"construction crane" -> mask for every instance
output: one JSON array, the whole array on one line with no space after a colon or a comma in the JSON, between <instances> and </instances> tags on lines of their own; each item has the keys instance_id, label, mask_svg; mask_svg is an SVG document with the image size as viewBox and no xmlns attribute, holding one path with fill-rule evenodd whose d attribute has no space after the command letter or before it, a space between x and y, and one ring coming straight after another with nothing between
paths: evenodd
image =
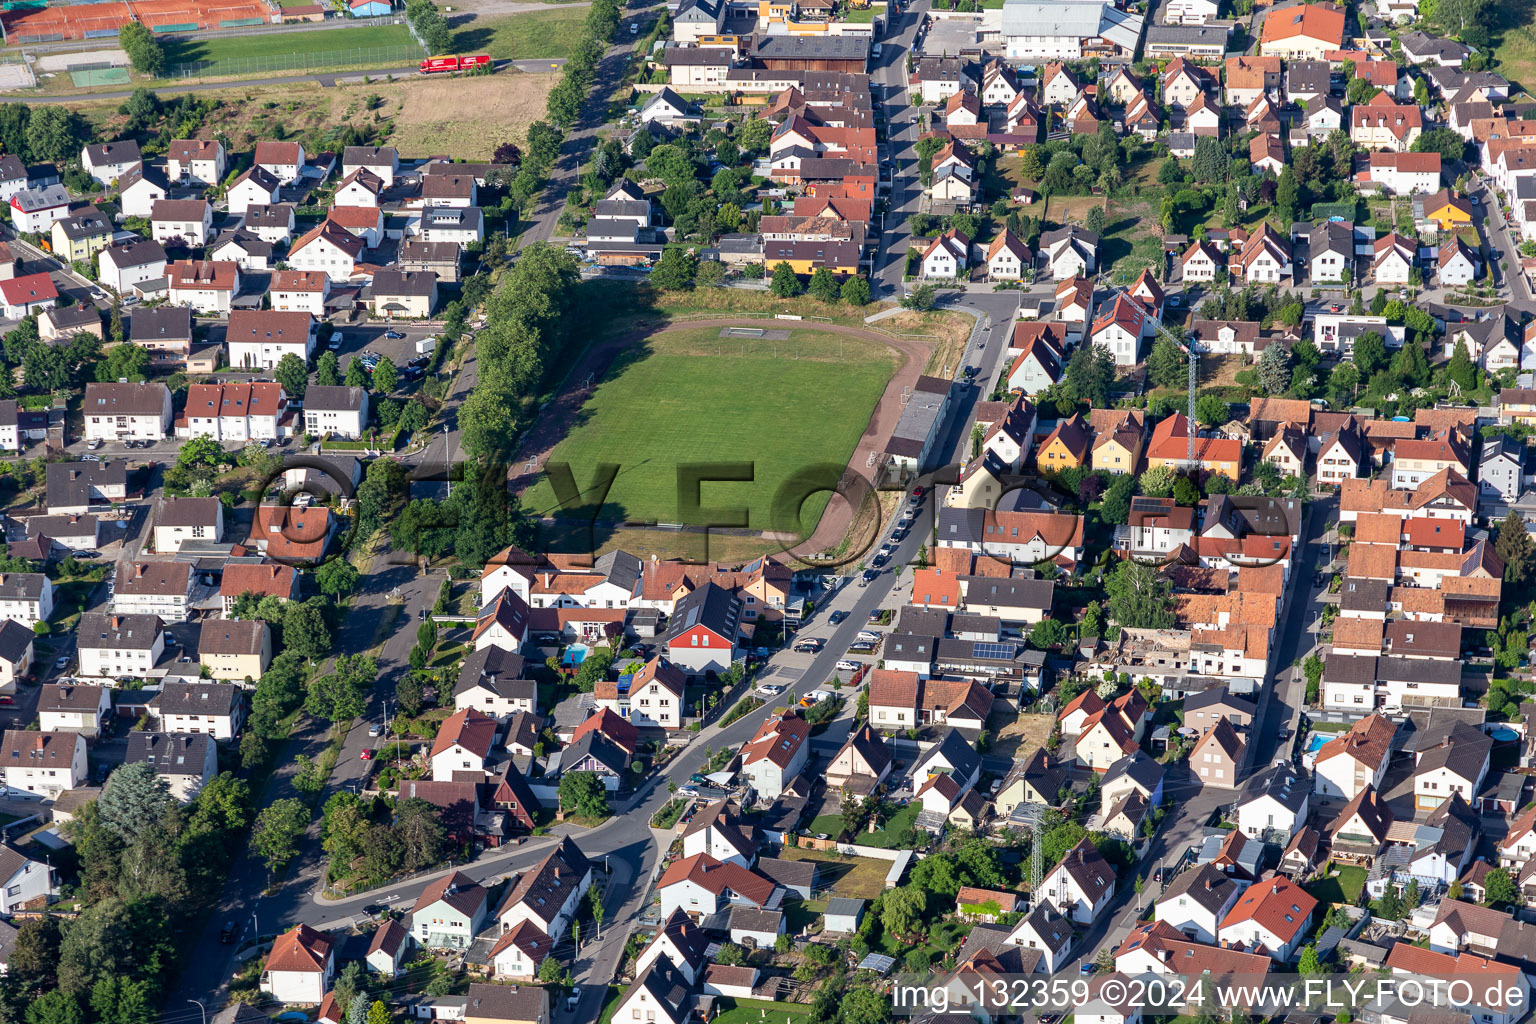
<instances>
[{"instance_id":1,"label":"construction crane","mask_svg":"<svg viewBox=\"0 0 1536 1024\"><path fill-rule=\"evenodd\" d=\"M1195 420L1196 388L1198 372L1198 356L1192 344L1187 343L1165 327L1159 318L1152 316L1149 311L1148 315L1158 336L1171 340L1188 358L1187 405L1187 458L1191 468L1195 468L1196 456L1196 441ZM1117 286L1115 291L1130 301L1142 304L1126 288Z\"/></svg>"}]
</instances>

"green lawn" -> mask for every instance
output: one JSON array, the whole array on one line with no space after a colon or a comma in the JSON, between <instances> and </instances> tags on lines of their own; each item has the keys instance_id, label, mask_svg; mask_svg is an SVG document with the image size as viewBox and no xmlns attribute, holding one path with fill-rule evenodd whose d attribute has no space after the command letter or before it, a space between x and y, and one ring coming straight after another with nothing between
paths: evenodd
<instances>
[{"instance_id":1,"label":"green lawn","mask_svg":"<svg viewBox=\"0 0 1536 1024\"><path fill-rule=\"evenodd\" d=\"M1354 904L1358 899L1367 877L1366 868L1352 866L1342 866L1335 869L1333 873L1304 887L1312 896L1323 902Z\"/></svg>"},{"instance_id":2,"label":"green lawn","mask_svg":"<svg viewBox=\"0 0 1536 1024\"><path fill-rule=\"evenodd\" d=\"M163 40L168 65L192 62L228 63L228 73L315 66L311 61L330 58L335 65L373 62L382 48L411 47L414 43L407 27L402 24L325 30L268 32L227 38L193 39L178 38ZM214 75L225 73L216 67L205 72ZM264 63L270 67L252 67Z\"/></svg>"},{"instance_id":3,"label":"green lawn","mask_svg":"<svg viewBox=\"0 0 1536 1024\"><path fill-rule=\"evenodd\" d=\"M805 1004L723 998L716 1000L724 1008L714 1019L714 1024L798 1024L809 1016L809 1006Z\"/></svg>"},{"instance_id":4,"label":"green lawn","mask_svg":"<svg viewBox=\"0 0 1536 1024\"><path fill-rule=\"evenodd\" d=\"M719 523L721 517L680 512L679 471L693 465L704 479L726 475L708 464L748 463L752 479L703 483L696 492L699 506L708 510L742 509L749 529L795 531L797 523L777 521L772 512L776 493L798 474L818 465L845 466L896 364L887 347L810 330L793 330L787 342L720 336L720 328L701 328L658 335L615 361L606 378L596 385L581 412L582 422L558 444L548 461L568 463L578 487L589 486L599 463L620 465L599 519ZM539 515L559 509L552 488L542 479L523 495L523 505ZM811 494L798 511L807 529L817 520L829 496L820 492Z\"/></svg>"},{"instance_id":5,"label":"green lawn","mask_svg":"<svg viewBox=\"0 0 1536 1024\"><path fill-rule=\"evenodd\" d=\"M866 899L873 899L885 890L884 880L890 869L890 862L861 857L841 857L835 854L799 848L786 848L779 855L781 859L818 861L818 886L831 888L837 896Z\"/></svg>"},{"instance_id":6,"label":"green lawn","mask_svg":"<svg viewBox=\"0 0 1536 1024\"><path fill-rule=\"evenodd\" d=\"M1497 13L1498 22L1494 34L1496 42L1492 52L1498 63L1497 70L1511 82L1512 87L1528 89L1536 86L1536 31L1533 27L1533 10L1531 0L1518 0L1498 6Z\"/></svg>"},{"instance_id":7,"label":"green lawn","mask_svg":"<svg viewBox=\"0 0 1536 1024\"><path fill-rule=\"evenodd\" d=\"M798 934L823 916L826 905L824 901L808 901L793 899L786 902L783 908L789 933Z\"/></svg>"},{"instance_id":8,"label":"green lawn","mask_svg":"<svg viewBox=\"0 0 1536 1024\"><path fill-rule=\"evenodd\" d=\"M809 826L809 832L813 835L825 834L831 837L835 838L841 834L843 829L841 814L822 814L813 819Z\"/></svg>"},{"instance_id":9,"label":"green lawn","mask_svg":"<svg viewBox=\"0 0 1536 1024\"><path fill-rule=\"evenodd\" d=\"M900 838L913 824L921 808L919 803L913 801L902 808L887 821L883 831L869 832L862 833L856 840L859 844L882 849L896 848Z\"/></svg>"},{"instance_id":10,"label":"green lawn","mask_svg":"<svg viewBox=\"0 0 1536 1024\"><path fill-rule=\"evenodd\" d=\"M566 58L570 56L581 37L588 9L584 8L561 8L489 18L477 18L454 33L454 53L487 53L496 58L511 59Z\"/></svg>"}]
</instances>

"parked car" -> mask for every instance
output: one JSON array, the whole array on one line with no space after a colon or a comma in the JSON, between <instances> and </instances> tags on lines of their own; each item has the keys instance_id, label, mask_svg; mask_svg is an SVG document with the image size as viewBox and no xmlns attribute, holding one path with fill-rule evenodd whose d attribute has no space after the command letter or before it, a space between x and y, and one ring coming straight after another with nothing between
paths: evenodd
<instances>
[{"instance_id":1,"label":"parked car","mask_svg":"<svg viewBox=\"0 0 1536 1024\"><path fill-rule=\"evenodd\" d=\"M784 686L773 684L761 684L755 688L757 693L764 696L775 696L783 692Z\"/></svg>"},{"instance_id":2,"label":"parked car","mask_svg":"<svg viewBox=\"0 0 1536 1024\"><path fill-rule=\"evenodd\" d=\"M859 663L848 659L844 659L837 662L835 668L839 671L858 671L861 667Z\"/></svg>"},{"instance_id":3,"label":"parked car","mask_svg":"<svg viewBox=\"0 0 1536 1024\"><path fill-rule=\"evenodd\" d=\"M360 759L364 761L371 761L375 752L371 749L364 749L360 755Z\"/></svg>"},{"instance_id":4,"label":"parked car","mask_svg":"<svg viewBox=\"0 0 1536 1024\"><path fill-rule=\"evenodd\" d=\"M402 339L406 336L404 334L393 330L387 330L383 335L384 338L389 339Z\"/></svg>"},{"instance_id":5,"label":"parked car","mask_svg":"<svg viewBox=\"0 0 1536 1024\"><path fill-rule=\"evenodd\" d=\"M94 439L87 444L88 450L95 451L101 449L105 443L102 439Z\"/></svg>"},{"instance_id":6,"label":"parked car","mask_svg":"<svg viewBox=\"0 0 1536 1024\"><path fill-rule=\"evenodd\" d=\"M237 922L231 921L225 924L221 931L220 937L222 944L232 944L240 931L240 927Z\"/></svg>"},{"instance_id":7,"label":"parked car","mask_svg":"<svg viewBox=\"0 0 1536 1024\"><path fill-rule=\"evenodd\" d=\"M377 737L383 734L383 726L379 723L372 723L369 728L369 737Z\"/></svg>"},{"instance_id":8,"label":"parked car","mask_svg":"<svg viewBox=\"0 0 1536 1024\"><path fill-rule=\"evenodd\" d=\"M831 613L829 620L832 625L837 625L844 621L848 618L848 612L844 610L836 610Z\"/></svg>"}]
</instances>

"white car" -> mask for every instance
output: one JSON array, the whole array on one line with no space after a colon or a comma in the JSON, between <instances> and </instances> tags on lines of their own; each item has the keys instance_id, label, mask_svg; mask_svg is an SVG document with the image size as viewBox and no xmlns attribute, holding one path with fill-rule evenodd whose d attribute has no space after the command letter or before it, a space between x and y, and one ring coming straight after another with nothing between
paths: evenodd
<instances>
[{"instance_id":1,"label":"white car","mask_svg":"<svg viewBox=\"0 0 1536 1024\"><path fill-rule=\"evenodd\" d=\"M874 642L880 640L880 634L867 630L860 630L856 636L856 640Z\"/></svg>"},{"instance_id":2,"label":"white car","mask_svg":"<svg viewBox=\"0 0 1536 1024\"><path fill-rule=\"evenodd\" d=\"M756 687L755 690L758 694L765 696L776 696L780 694L784 691L784 687L780 685L764 683Z\"/></svg>"},{"instance_id":3,"label":"white car","mask_svg":"<svg viewBox=\"0 0 1536 1024\"><path fill-rule=\"evenodd\" d=\"M860 663L847 659L837 661L835 668L839 671L858 671L861 667Z\"/></svg>"}]
</instances>

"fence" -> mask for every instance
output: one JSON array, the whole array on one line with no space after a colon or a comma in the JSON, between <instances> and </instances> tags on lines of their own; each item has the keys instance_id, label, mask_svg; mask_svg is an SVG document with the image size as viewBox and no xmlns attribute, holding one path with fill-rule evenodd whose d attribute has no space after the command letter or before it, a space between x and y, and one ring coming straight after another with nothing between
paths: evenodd
<instances>
[{"instance_id":1,"label":"fence","mask_svg":"<svg viewBox=\"0 0 1536 1024\"><path fill-rule=\"evenodd\" d=\"M424 48L410 44L389 46L367 47L305 53L278 54L193 62L172 65L166 75L171 78L191 78L256 74L280 71L313 71L357 67L413 65L428 54Z\"/></svg>"}]
</instances>

